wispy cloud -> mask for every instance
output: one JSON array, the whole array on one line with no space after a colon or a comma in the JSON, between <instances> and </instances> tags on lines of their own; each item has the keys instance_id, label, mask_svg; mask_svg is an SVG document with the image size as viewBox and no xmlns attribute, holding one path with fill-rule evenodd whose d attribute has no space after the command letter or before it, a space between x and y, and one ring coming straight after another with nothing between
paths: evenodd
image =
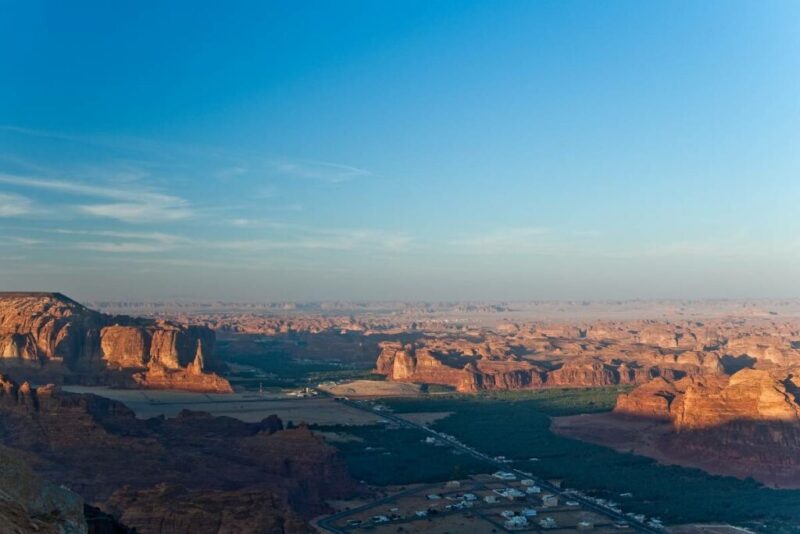
<instances>
[{"instance_id":1,"label":"wispy cloud","mask_svg":"<svg viewBox=\"0 0 800 534\"><path fill-rule=\"evenodd\" d=\"M553 233L552 229L544 227L512 227L494 230L490 232L466 236L450 241L452 246L463 251L487 254L495 254L501 252L509 252L530 251L532 247L542 248L546 241L542 238L549 237Z\"/></svg>"},{"instance_id":2,"label":"wispy cloud","mask_svg":"<svg viewBox=\"0 0 800 534\"><path fill-rule=\"evenodd\" d=\"M116 203L80 205L79 209L84 213L100 217L110 218L132 223L163 222L181 220L192 216L192 212L185 202L169 202L161 204L135 203Z\"/></svg>"},{"instance_id":3,"label":"wispy cloud","mask_svg":"<svg viewBox=\"0 0 800 534\"><path fill-rule=\"evenodd\" d=\"M54 229L53 233L93 238L93 241L79 241L74 246L79 249L91 251L117 254L122 253L134 253L139 254L163 252L191 244L192 240L178 235L156 232L130 232L108 231L88 231L64 229Z\"/></svg>"},{"instance_id":4,"label":"wispy cloud","mask_svg":"<svg viewBox=\"0 0 800 534\"><path fill-rule=\"evenodd\" d=\"M345 229L315 228L274 221L260 221L260 226L249 228L268 235L248 239L220 239L196 238L161 232L143 232L78 230L66 228L43 230L49 233L73 237L72 241L58 240L60 248L73 249L112 254L151 254L172 251L193 252L214 250L235 252L241 257L265 252L314 250L325 251L346 251L366 253L387 253L405 251L413 244L413 239L405 234L361 229Z\"/></svg>"},{"instance_id":5,"label":"wispy cloud","mask_svg":"<svg viewBox=\"0 0 800 534\"><path fill-rule=\"evenodd\" d=\"M354 251L358 250L369 251L379 250L384 251L399 251L407 248L413 241L411 237L403 234L368 230L327 229L314 229L296 226L287 226L288 230L284 230L285 238L270 238L211 242L204 245L212 248L245 251L296 250L325 250Z\"/></svg>"},{"instance_id":6,"label":"wispy cloud","mask_svg":"<svg viewBox=\"0 0 800 534\"><path fill-rule=\"evenodd\" d=\"M250 170L246 167L237 165L220 169L216 174L217 178L224 180L229 180L245 174Z\"/></svg>"},{"instance_id":7,"label":"wispy cloud","mask_svg":"<svg viewBox=\"0 0 800 534\"><path fill-rule=\"evenodd\" d=\"M23 196L14 194L0 193L0 217L16 217L29 214L33 211L33 206L31 201L27 198Z\"/></svg>"},{"instance_id":8,"label":"wispy cloud","mask_svg":"<svg viewBox=\"0 0 800 534\"><path fill-rule=\"evenodd\" d=\"M12 242L26 246L34 246L39 245L45 243L43 240L24 237L19 237L15 236L10 238Z\"/></svg>"},{"instance_id":9,"label":"wispy cloud","mask_svg":"<svg viewBox=\"0 0 800 534\"><path fill-rule=\"evenodd\" d=\"M190 217L193 214L188 202L182 198L146 189L139 185L134 189L124 189L117 186L92 185L78 182L13 175L0 173L0 183L23 187L57 191L78 196L109 199L117 202L104 203L80 204L77 208L83 213L100 217L105 217L133 223L173 221Z\"/></svg>"},{"instance_id":10,"label":"wispy cloud","mask_svg":"<svg viewBox=\"0 0 800 534\"><path fill-rule=\"evenodd\" d=\"M373 176L371 172L357 167L329 162L309 161L284 161L273 163L274 169L281 174L300 178L316 180L334 184L346 182L358 178Z\"/></svg>"},{"instance_id":11,"label":"wispy cloud","mask_svg":"<svg viewBox=\"0 0 800 534\"><path fill-rule=\"evenodd\" d=\"M98 252L113 253L149 253L162 252L171 248L160 244L152 243L142 243L126 242L118 243L114 242L110 243L92 242L81 242L76 245L79 249Z\"/></svg>"}]
</instances>

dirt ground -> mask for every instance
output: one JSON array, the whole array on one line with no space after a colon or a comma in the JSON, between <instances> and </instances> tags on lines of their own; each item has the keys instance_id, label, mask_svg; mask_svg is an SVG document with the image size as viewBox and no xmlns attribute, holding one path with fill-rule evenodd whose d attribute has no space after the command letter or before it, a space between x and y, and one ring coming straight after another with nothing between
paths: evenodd
<instances>
[{"instance_id":1,"label":"dirt ground","mask_svg":"<svg viewBox=\"0 0 800 534\"><path fill-rule=\"evenodd\" d=\"M671 463L667 457L658 447L658 443L664 440L671 430L669 423L656 422L643 420L625 419L609 413L599 414L582 414L574 416L552 418L551 430L556 434L591 442L610 447L621 452L631 452Z\"/></svg>"},{"instance_id":2,"label":"dirt ground","mask_svg":"<svg viewBox=\"0 0 800 534\"><path fill-rule=\"evenodd\" d=\"M320 389L336 396L359 397L414 397L420 394L420 386L416 384L387 381L363 380L355 380L346 383L320 386Z\"/></svg>"},{"instance_id":3,"label":"dirt ground","mask_svg":"<svg viewBox=\"0 0 800 534\"><path fill-rule=\"evenodd\" d=\"M786 477L782 478L767 472L753 472L752 466L734 462L716 460L686 453L676 440L669 423L626 418L610 413L601 413L553 418L551 428L553 432L560 435L606 446L621 452L632 453L652 458L662 464L696 468L703 470L711 474L729 476L743 479L749 476L770 487L797 488L797 484L788 482Z\"/></svg>"}]
</instances>

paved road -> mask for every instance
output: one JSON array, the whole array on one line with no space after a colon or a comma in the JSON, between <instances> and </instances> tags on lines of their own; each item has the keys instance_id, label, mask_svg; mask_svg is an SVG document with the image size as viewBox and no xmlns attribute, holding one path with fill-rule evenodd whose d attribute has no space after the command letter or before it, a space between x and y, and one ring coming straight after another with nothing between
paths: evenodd
<instances>
[{"instance_id":1,"label":"paved road","mask_svg":"<svg viewBox=\"0 0 800 534\"><path fill-rule=\"evenodd\" d=\"M537 485L565 499L577 501L584 507L613 520L627 523L633 530L655 534L663 534L663 530L654 528L615 511L608 507L593 502L583 497L565 492L565 490L546 481L529 475L518 469L510 468L508 464L495 460L488 455L471 449L452 439L441 436L433 430L424 426L384 411L376 412L368 405L341 398L336 398L337 401L350 407L372 413L403 426L417 429L425 432L454 448L492 465L500 470L513 472L517 477L534 479ZM352 513L353 510L329 516L319 521L318 525L326 530L339 534L343 534L347 531L339 529L333 523L342 516ZM394 497L393 495L360 508L365 509Z\"/></svg>"}]
</instances>

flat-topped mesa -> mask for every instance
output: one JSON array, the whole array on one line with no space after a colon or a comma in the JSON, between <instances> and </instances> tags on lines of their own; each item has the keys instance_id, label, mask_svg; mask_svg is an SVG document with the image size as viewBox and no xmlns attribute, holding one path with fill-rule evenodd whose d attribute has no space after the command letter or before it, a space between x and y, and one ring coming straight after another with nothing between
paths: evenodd
<instances>
[{"instance_id":1,"label":"flat-topped mesa","mask_svg":"<svg viewBox=\"0 0 800 534\"><path fill-rule=\"evenodd\" d=\"M213 358L215 335L209 328L164 321L109 315L92 310L59 293L9 292L0 294L0 369L13 369L15 377L38 382L65 382L182 389L217 392L231 391L230 383L212 372L222 365Z\"/></svg>"}]
</instances>

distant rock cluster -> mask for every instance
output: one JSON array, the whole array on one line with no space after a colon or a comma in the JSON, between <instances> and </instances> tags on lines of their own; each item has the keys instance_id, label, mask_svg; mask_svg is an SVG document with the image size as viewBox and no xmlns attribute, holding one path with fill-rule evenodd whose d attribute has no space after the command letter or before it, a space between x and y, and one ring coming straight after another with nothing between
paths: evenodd
<instances>
[{"instance_id":1,"label":"distant rock cluster","mask_svg":"<svg viewBox=\"0 0 800 534\"><path fill-rule=\"evenodd\" d=\"M547 387L591 387L645 383L654 378L676 379L726 373L726 366L746 365L760 359L775 365L800 356L792 343L793 331L761 336L760 330L748 332L729 324L671 323L652 321L602 322L584 326L564 324L503 324L496 328L453 334L425 336L412 343L382 342L375 370L392 380L449 385L462 392Z\"/></svg>"}]
</instances>

